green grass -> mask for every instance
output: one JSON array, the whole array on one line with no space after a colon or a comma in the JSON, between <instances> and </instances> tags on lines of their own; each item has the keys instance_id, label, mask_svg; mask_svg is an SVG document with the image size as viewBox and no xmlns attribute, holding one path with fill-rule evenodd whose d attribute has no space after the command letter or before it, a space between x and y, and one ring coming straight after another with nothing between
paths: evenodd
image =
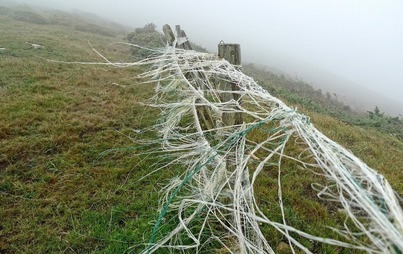
<instances>
[{"instance_id":1,"label":"green grass","mask_svg":"<svg viewBox=\"0 0 403 254\"><path fill-rule=\"evenodd\" d=\"M334 93L333 97L330 93L323 94L321 89L317 90L308 83L266 70L262 67L258 67L253 64L245 64L242 69L249 75L253 76L257 81L261 85L273 95L283 99L289 104L297 106L305 110L308 110L325 115L329 115L342 121L350 125L360 126L369 130L375 129L384 133L394 136L401 141L403 141L403 120L402 116L390 116L382 112L375 104L379 102L374 101L374 110L365 113L353 111L349 105L345 105Z\"/></svg>"},{"instance_id":2,"label":"green grass","mask_svg":"<svg viewBox=\"0 0 403 254\"><path fill-rule=\"evenodd\" d=\"M136 156L133 150L118 149L133 146L130 137L136 138L134 130L141 129L153 123L157 113L138 104L153 95L153 85L137 85L136 76L144 70L138 69L121 69L83 65L72 65L49 62L45 59L69 61L101 61L88 45L87 40L91 41L99 50L115 60L130 60L129 48L116 46L108 47L108 43L121 40L87 33L78 33L74 30L48 25L44 27L37 24L17 21L0 15L1 22L8 25L0 27L1 45L7 49L0 57L1 74L0 101L0 215L3 219L0 223L0 253L33 253L68 252L121 253L143 242L150 230L149 221L153 220L157 212L148 208L157 206L158 189L154 186L173 176L174 171L167 171L156 177L137 182L149 169L151 163L143 156ZM45 45L45 50L31 49L24 41ZM103 153L113 148L118 148L114 153Z\"/></svg>"},{"instance_id":3,"label":"green grass","mask_svg":"<svg viewBox=\"0 0 403 254\"><path fill-rule=\"evenodd\" d=\"M57 22L44 12L38 14L51 21L45 25L15 19L0 8L0 32L1 46L7 49L0 52L0 215L0 253L138 253L147 242L158 214L158 191L172 177L179 173L180 168L169 168L140 181L142 176L154 169L155 158L140 154L144 150L133 141L138 137L137 130L146 128L157 121L158 111L139 105L153 95L154 86L141 84L136 76L145 70L140 68L121 69L102 66L65 64L47 61L47 59L63 61L102 61L88 45L89 40L100 52L116 61L131 61L130 49L120 45L108 46L111 42L120 41L126 36L120 34L113 37L86 31L79 32L74 29L74 22L67 13ZM334 118L302 108L314 124L328 136L351 150L371 166L381 171L389 180L398 193L403 194L403 175L401 171L403 163L403 144L394 137L369 129L348 125ZM319 201L310 186L313 181L323 181L318 177L301 170L293 161L285 161L283 165L283 188L286 213L291 225L318 235L338 237L324 226L344 223L344 218L334 205ZM259 179L256 188L260 208L273 220L281 221L277 201L277 172L267 168ZM351 253L347 250L307 242L314 253ZM282 253L288 253L281 246L283 238L271 229L263 227L264 231L271 243ZM44 45L46 49L38 50L32 49L26 42ZM290 153L298 153L298 148L290 146ZM153 134L145 134L140 137L153 139Z\"/></svg>"}]
</instances>

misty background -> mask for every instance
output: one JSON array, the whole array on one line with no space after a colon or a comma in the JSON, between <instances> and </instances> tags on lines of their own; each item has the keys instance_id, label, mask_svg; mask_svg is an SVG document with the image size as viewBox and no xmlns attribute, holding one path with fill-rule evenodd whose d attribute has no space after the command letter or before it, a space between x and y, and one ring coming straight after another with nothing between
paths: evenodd
<instances>
[{"instance_id":1,"label":"misty background","mask_svg":"<svg viewBox=\"0 0 403 254\"><path fill-rule=\"evenodd\" d=\"M251 0L192 1L176 0L164 1L158 0L131 1L127 0L15 0L11 3L23 3L68 11L75 10L90 12L133 28L141 27L150 22L155 23L160 31L162 26L167 23L171 25L180 24L192 41L205 47L214 53L220 40L241 44L243 61L268 66L272 70L306 81L313 86L335 94L339 99L357 110L371 110L377 105L381 110L393 115L403 114L403 1L395 0L330 0L326 1L312 0L265 1ZM6 1L0 0L0 4Z\"/></svg>"}]
</instances>

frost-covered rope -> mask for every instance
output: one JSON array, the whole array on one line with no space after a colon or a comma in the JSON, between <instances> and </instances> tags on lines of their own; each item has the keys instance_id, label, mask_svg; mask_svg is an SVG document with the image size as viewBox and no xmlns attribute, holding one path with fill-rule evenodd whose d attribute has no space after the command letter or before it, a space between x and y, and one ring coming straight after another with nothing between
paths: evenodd
<instances>
[{"instance_id":1,"label":"frost-covered rope","mask_svg":"<svg viewBox=\"0 0 403 254\"><path fill-rule=\"evenodd\" d=\"M252 78L247 76L226 61L209 54L177 49L169 47L159 55L140 63L153 64L152 68L141 76L155 79L157 83L155 102L150 105L161 109L161 122L156 126L160 135L162 151L174 158L171 163L183 168L183 174L174 179L163 190L160 213L144 253L152 253L162 248L179 251L191 250L196 254L213 242L230 253L275 253L274 249L259 228L262 223L272 226L287 238L293 252L295 248L310 253L307 247L297 241L292 235L298 235L314 241L361 250L371 253L397 253L403 250L403 214L396 195L384 177L369 167L350 152L328 138L320 132L309 122L309 118L297 112L259 86ZM286 215L282 212L283 220L279 222L272 221L259 209L254 193L254 183L264 169L274 165L278 168L279 204L283 212L281 185L281 157L290 157L284 152L287 142L297 138L302 140L310 154L309 158L292 158L305 167L317 167L331 184L327 186L314 185L319 197L338 202L359 231L352 232L347 228L338 231L351 240L346 242L314 236L287 225ZM228 126L223 123L223 114L237 113L243 114L244 123ZM207 128L202 119L203 109L205 108L213 121L214 128ZM257 130L264 130L267 136L261 140L253 140L250 134ZM225 82L235 83L240 90L224 91L221 85ZM222 101L223 93L237 93L239 100ZM362 240L359 234L366 235L367 240ZM258 158L259 164L251 163Z\"/></svg>"},{"instance_id":2,"label":"frost-covered rope","mask_svg":"<svg viewBox=\"0 0 403 254\"><path fill-rule=\"evenodd\" d=\"M170 251L199 253L214 247L230 253L275 253L276 248L270 244L261 230L262 223L272 227L286 238L293 254L299 249L307 254L312 252L296 239L296 235L310 240L363 251L369 253L401 253L403 249L403 213L398 198L385 178L341 146L324 135L311 124L308 117L300 114L266 91L252 79L224 60L210 54L167 47L160 50L152 50L154 56L135 63L112 63L105 59L107 65L126 67L141 65L152 65L151 69L140 76L157 82L155 99L148 105L161 109L160 121L154 127L158 132L160 139L151 143L161 143L159 151L171 159L163 167L153 169L153 173L175 166L182 169L182 173L173 179L161 191L159 213L150 238L143 253L152 253L162 249ZM288 225L282 201L281 180L281 162L286 159L293 160L305 168L312 168L330 183L325 186L313 183L313 187L318 193L319 198L339 203L356 228L334 229L347 238L346 242L312 235ZM279 205L283 217L281 221L272 221L260 210L256 200L254 186L262 171L277 168ZM223 115L242 114L243 123L228 125L223 119ZM288 154L286 145L292 141L301 146L300 156ZM230 82L238 87L234 92L222 89L225 82ZM223 96L228 93L237 94L232 100L222 100ZM255 132L265 133L257 139Z\"/></svg>"}]
</instances>

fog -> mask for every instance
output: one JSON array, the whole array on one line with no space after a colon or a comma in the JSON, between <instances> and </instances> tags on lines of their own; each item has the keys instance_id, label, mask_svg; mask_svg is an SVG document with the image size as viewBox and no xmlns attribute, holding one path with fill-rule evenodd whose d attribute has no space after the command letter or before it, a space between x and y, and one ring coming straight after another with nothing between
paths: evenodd
<instances>
[{"instance_id":1,"label":"fog","mask_svg":"<svg viewBox=\"0 0 403 254\"><path fill-rule=\"evenodd\" d=\"M262 1L252 0L215 0L196 1L172 0L168 1L146 0L141 1L124 0L30 0L25 3L69 10L77 9L94 13L102 17L133 27L139 27L152 21L160 28L167 23L171 25L180 24L187 33L191 40L215 53L218 41L241 43L243 61L265 64L308 82L327 91L339 93L349 103L354 103L354 98L364 99L372 105L378 105L384 110L394 114L403 113L403 1L395 0L329 0L325 1L315 0Z\"/></svg>"}]
</instances>

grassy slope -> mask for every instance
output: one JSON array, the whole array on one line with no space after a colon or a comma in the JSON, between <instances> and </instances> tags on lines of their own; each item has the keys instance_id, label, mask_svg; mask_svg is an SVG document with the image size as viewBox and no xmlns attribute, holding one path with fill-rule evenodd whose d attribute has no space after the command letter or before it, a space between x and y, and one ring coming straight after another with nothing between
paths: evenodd
<instances>
[{"instance_id":1,"label":"grassy slope","mask_svg":"<svg viewBox=\"0 0 403 254\"><path fill-rule=\"evenodd\" d=\"M142 247L137 245L148 238L151 228L149 222L155 219L159 187L175 174L175 170L168 170L138 182L137 180L152 168L153 159L140 155L136 156L137 152L129 149L119 149L111 153L102 153L108 149L130 147L134 144L129 137L136 137L135 130L143 128L155 122L158 113L137 104L152 95L152 87L141 85L134 78L142 69L120 69L98 66L71 65L47 62L44 58L68 61L100 61L88 45L87 39L100 51L115 60L130 60L128 48L116 46L111 47L105 46L110 42L121 41L124 35L114 37L78 31L72 26L56 24L34 24L16 20L0 11L0 27L1 46L8 49L0 52L0 215L0 253L43 253L56 252L79 253L121 253L134 246L131 250L135 253ZM331 138L344 145L373 167L383 172L398 192L403 195L401 166L403 161L403 150L402 143L387 135L346 125L330 117L306 111L315 125ZM297 169L293 162L285 162L283 168L283 188L287 215L292 225L316 234L335 236L322 225L334 225L344 219L331 205L318 202L309 184L320 179ZM270 218L280 221L277 200L276 172L266 170L257 184L260 205ZM311 249L315 252L339 253L340 249L312 244ZM279 246L282 237L268 229L264 229L274 246ZM32 50L25 41L45 45L44 50Z\"/></svg>"},{"instance_id":2,"label":"grassy slope","mask_svg":"<svg viewBox=\"0 0 403 254\"><path fill-rule=\"evenodd\" d=\"M128 47L107 47L108 42L121 41L125 34L116 38L80 32L65 26L41 25L17 21L0 14L0 44L8 50L0 52L0 179L0 244L0 253L43 253L67 251L81 253L102 250L106 252L121 252L142 240L143 234L149 227L148 222L154 218L148 207L157 205L156 183L160 182L158 177L135 183L150 168L130 151L101 155L107 149L133 146L129 136L135 136L134 129L140 129L153 123L156 114L137 104L152 95L153 88L137 84L135 77L143 70L137 69L120 69L96 66L71 65L48 62L43 58L70 61L101 61L88 45L87 39L99 50L115 60L130 60ZM44 50L33 50L24 41L45 45Z\"/></svg>"}]
</instances>

